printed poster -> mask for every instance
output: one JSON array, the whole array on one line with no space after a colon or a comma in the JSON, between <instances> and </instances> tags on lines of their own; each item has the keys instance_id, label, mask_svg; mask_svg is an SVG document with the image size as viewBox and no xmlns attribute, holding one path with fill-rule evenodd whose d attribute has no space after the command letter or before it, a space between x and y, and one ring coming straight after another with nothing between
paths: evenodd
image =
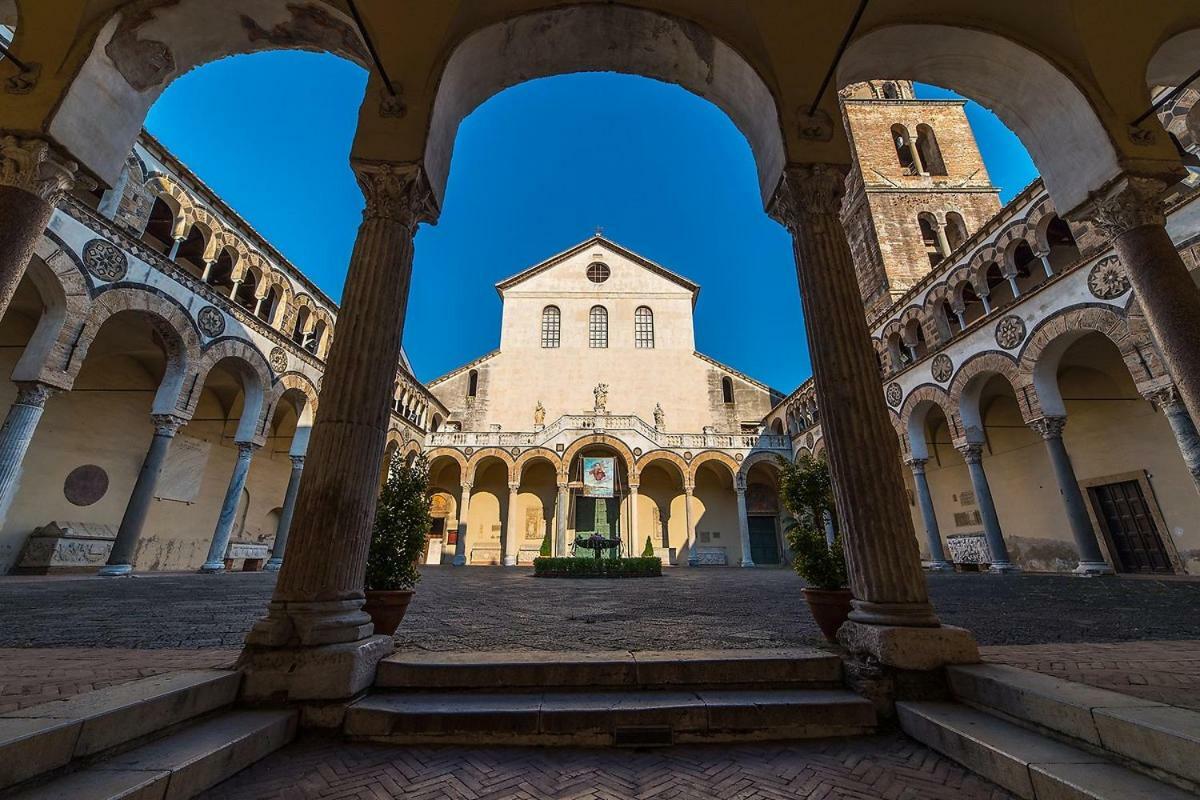
<instances>
[{"instance_id":1,"label":"printed poster","mask_svg":"<svg viewBox=\"0 0 1200 800\"><path fill-rule=\"evenodd\" d=\"M603 458L597 457L583 457L583 497L613 498L614 494L615 459L610 457Z\"/></svg>"}]
</instances>

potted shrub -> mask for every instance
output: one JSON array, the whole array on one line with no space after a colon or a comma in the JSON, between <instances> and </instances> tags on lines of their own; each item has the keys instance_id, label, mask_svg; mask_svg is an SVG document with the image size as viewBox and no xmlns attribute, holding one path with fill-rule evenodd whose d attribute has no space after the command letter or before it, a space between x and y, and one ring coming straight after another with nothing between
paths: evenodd
<instances>
[{"instance_id":1,"label":"potted shrub","mask_svg":"<svg viewBox=\"0 0 1200 800\"><path fill-rule=\"evenodd\" d=\"M836 642L836 632L847 619L852 607L842 543L840 535L830 544L825 535L825 514L833 515L834 509L832 485L827 464L805 453L794 464L781 459L780 493L785 506L797 521L787 529L787 540L793 555L793 569L809 584L802 590L814 619L828 641Z\"/></svg>"},{"instance_id":2,"label":"potted shrub","mask_svg":"<svg viewBox=\"0 0 1200 800\"><path fill-rule=\"evenodd\" d=\"M432 527L428 489L428 469L422 456L409 466L399 459L393 459L388 468L388 476L379 498L366 570L364 610L371 616L377 634L392 635L400 623L412 598L414 588L420 577L417 565L425 547L427 533Z\"/></svg>"}]
</instances>

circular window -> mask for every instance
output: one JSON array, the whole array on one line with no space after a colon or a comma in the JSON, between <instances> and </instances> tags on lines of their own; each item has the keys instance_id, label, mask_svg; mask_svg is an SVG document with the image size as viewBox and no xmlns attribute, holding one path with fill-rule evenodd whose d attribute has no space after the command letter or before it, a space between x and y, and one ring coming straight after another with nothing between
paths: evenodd
<instances>
[{"instance_id":1,"label":"circular window","mask_svg":"<svg viewBox=\"0 0 1200 800\"><path fill-rule=\"evenodd\" d=\"M605 282L610 276L610 268L606 265L600 262L594 262L587 267L587 277L591 282L599 284Z\"/></svg>"}]
</instances>

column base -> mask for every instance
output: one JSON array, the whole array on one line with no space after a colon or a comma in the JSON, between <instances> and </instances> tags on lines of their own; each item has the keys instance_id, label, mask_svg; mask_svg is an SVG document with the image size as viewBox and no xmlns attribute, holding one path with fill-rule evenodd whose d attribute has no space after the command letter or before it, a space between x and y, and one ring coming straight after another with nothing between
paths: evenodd
<instances>
[{"instance_id":1,"label":"column base","mask_svg":"<svg viewBox=\"0 0 1200 800\"><path fill-rule=\"evenodd\" d=\"M452 566L466 566L467 564L466 557L463 555L458 555L456 554L452 561Z\"/></svg>"},{"instance_id":2,"label":"column base","mask_svg":"<svg viewBox=\"0 0 1200 800\"><path fill-rule=\"evenodd\" d=\"M219 562L207 562L197 571L202 574L215 574L223 572L225 568L223 561Z\"/></svg>"},{"instance_id":3,"label":"column base","mask_svg":"<svg viewBox=\"0 0 1200 800\"><path fill-rule=\"evenodd\" d=\"M744 559L740 561L740 566L744 568L752 568L757 565L750 559Z\"/></svg>"},{"instance_id":4,"label":"column base","mask_svg":"<svg viewBox=\"0 0 1200 800\"><path fill-rule=\"evenodd\" d=\"M516 566L517 560L515 556L504 555L502 559L502 565L507 567L512 566Z\"/></svg>"},{"instance_id":5,"label":"column base","mask_svg":"<svg viewBox=\"0 0 1200 800\"><path fill-rule=\"evenodd\" d=\"M281 558L272 557L263 565L263 571L270 572L276 572L280 570L283 562Z\"/></svg>"},{"instance_id":6,"label":"column base","mask_svg":"<svg viewBox=\"0 0 1200 800\"><path fill-rule=\"evenodd\" d=\"M127 564L119 564L117 565L106 565L101 567L96 574L101 577L123 577L132 574L132 566Z\"/></svg>"},{"instance_id":7,"label":"column base","mask_svg":"<svg viewBox=\"0 0 1200 800\"><path fill-rule=\"evenodd\" d=\"M1093 577L1111 575L1115 574L1113 568L1105 562L1085 562L1081 561L1073 571L1074 574L1083 577Z\"/></svg>"},{"instance_id":8,"label":"column base","mask_svg":"<svg viewBox=\"0 0 1200 800\"><path fill-rule=\"evenodd\" d=\"M952 626L918 627L866 624L850 620L843 624L837 634L838 642L853 654L868 657L886 666L902 670L929 671L953 664L971 664L980 662L978 647L972 635L965 629Z\"/></svg>"},{"instance_id":9,"label":"column base","mask_svg":"<svg viewBox=\"0 0 1200 800\"><path fill-rule=\"evenodd\" d=\"M917 628L938 628L940 624L931 604L926 603L879 603L854 599L849 617L852 621L873 627L894 626L904 629Z\"/></svg>"},{"instance_id":10,"label":"column base","mask_svg":"<svg viewBox=\"0 0 1200 800\"><path fill-rule=\"evenodd\" d=\"M1009 562L999 562L990 564L988 572L995 574L1019 574L1022 572L1021 568Z\"/></svg>"},{"instance_id":11,"label":"column base","mask_svg":"<svg viewBox=\"0 0 1200 800\"><path fill-rule=\"evenodd\" d=\"M928 571L934 572L947 571L954 571L954 563L943 560L941 561L933 561L927 562L922 566Z\"/></svg>"},{"instance_id":12,"label":"column base","mask_svg":"<svg viewBox=\"0 0 1200 800\"><path fill-rule=\"evenodd\" d=\"M354 697L373 683L378 662L394 651L393 637L379 635L355 641L308 647L304 646L278 648L247 645L236 664L243 674L240 697L247 702L269 702L273 703L315 700L341 700Z\"/></svg>"},{"instance_id":13,"label":"column base","mask_svg":"<svg viewBox=\"0 0 1200 800\"><path fill-rule=\"evenodd\" d=\"M364 598L360 597L341 600L303 602L293 601L271 601L268 606L267 616L256 623L246 637L247 648L257 647L270 648L305 647L356 642L370 637L373 632L373 624L369 616L362 609Z\"/></svg>"}]
</instances>

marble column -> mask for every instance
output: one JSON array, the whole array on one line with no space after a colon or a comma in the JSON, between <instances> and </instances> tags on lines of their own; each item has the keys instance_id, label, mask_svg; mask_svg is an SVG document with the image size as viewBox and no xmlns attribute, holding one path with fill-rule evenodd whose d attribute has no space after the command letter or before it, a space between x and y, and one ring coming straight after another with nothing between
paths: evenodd
<instances>
[{"instance_id":1,"label":"marble column","mask_svg":"<svg viewBox=\"0 0 1200 800\"><path fill-rule=\"evenodd\" d=\"M290 457L292 466L279 519L271 557L264 566L264 571L278 571L282 565L304 464L305 455L294 455Z\"/></svg>"},{"instance_id":2,"label":"marble column","mask_svg":"<svg viewBox=\"0 0 1200 800\"><path fill-rule=\"evenodd\" d=\"M893 637L912 643L914 637L937 638L942 642L937 648L948 660L978 658L974 642L963 632L943 634L927 594L903 479L897 438L881 393L875 354L864 317L856 274L840 212L847 166L816 164L787 167L770 212L791 231L823 433L825 438L851 588L854 596L850 627L841 629L848 649L890 658L884 640ZM914 628L938 628L934 634L907 633ZM891 625L893 632L864 630Z\"/></svg>"},{"instance_id":3,"label":"marble column","mask_svg":"<svg viewBox=\"0 0 1200 800\"><path fill-rule=\"evenodd\" d=\"M1044 439L1079 557L1079 562L1074 572L1079 575L1090 576L1113 574L1113 570L1105 561L1090 517L1062 436L1067 420L1066 416L1048 416L1033 421L1028 424Z\"/></svg>"},{"instance_id":4,"label":"marble column","mask_svg":"<svg viewBox=\"0 0 1200 800\"><path fill-rule=\"evenodd\" d=\"M0 317L6 311L19 282L24 275L37 244L50 222L54 208L73 184L78 167L75 163L60 157L46 139L4 133L0 137Z\"/></svg>"},{"instance_id":5,"label":"marble column","mask_svg":"<svg viewBox=\"0 0 1200 800\"><path fill-rule=\"evenodd\" d=\"M754 567L755 564L752 557L746 501L746 484L744 475L738 475L735 480L736 503L737 509L740 544L742 554L740 562L740 567Z\"/></svg>"},{"instance_id":6,"label":"marble column","mask_svg":"<svg viewBox=\"0 0 1200 800\"><path fill-rule=\"evenodd\" d=\"M19 381L17 385L18 393L0 430L0 525L4 521L19 484L23 462L43 412L46 401L57 389L46 384L32 381Z\"/></svg>"},{"instance_id":7,"label":"marble column","mask_svg":"<svg viewBox=\"0 0 1200 800\"><path fill-rule=\"evenodd\" d=\"M983 307L985 316L993 310L991 305L989 293L983 293L978 295Z\"/></svg>"},{"instance_id":8,"label":"marble column","mask_svg":"<svg viewBox=\"0 0 1200 800\"><path fill-rule=\"evenodd\" d=\"M980 514L990 555L991 564L990 571L1002 574L1020 572L1019 568L1011 563L986 474L982 461L983 443L967 443L956 447L967 465Z\"/></svg>"},{"instance_id":9,"label":"marble column","mask_svg":"<svg viewBox=\"0 0 1200 800\"><path fill-rule=\"evenodd\" d=\"M131 573L138 542L155 493L158 479L169 451L170 445L179 428L187 421L172 415L151 415L155 432L140 470L120 524L115 542L106 565L98 571L101 576L123 576Z\"/></svg>"},{"instance_id":10,"label":"marble column","mask_svg":"<svg viewBox=\"0 0 1200 800\"><path fill-rule=\"evenodd\" d=\"M1185 465L1198 489L1200 489L1200 435L1175 386L1169 385L1150 393L1147 397L1155 407L1162 411L1172 430Z\"/></svg>"},{"instance_id":11,"label":"marble column","mask_svg":"<svg viewBox=\"0 0 1200 800\"><path fill-rule=\"evenodd\" d=\"M918 502L921 512L930 554L930 561L928 567L931 571L940 571L953 570L953 564L946 560L939 527L925 470L927 458L912 458L907 461L913 474Z\"/></svg>"},{"instance_id":12,"label":"marble column","mask_svg":"<svg viewBox=\"0 0 1200 800\"><path fill-rule=\"evenodd\" d=\"M1051 278L1055 275L1050 260L1050 251L1048 250L1036 252L1035 255L1039 260L1048 279Z\"/></svg>"},{"instance_id":13,"label":"marble column","mask_svg":"<svg viewBox=\"0 0 1200 800\"><path fill-rule=\"evenodd\" d=\"M237 442L237 456L213 535L207 557L199 572L210 574L224 572L224 560L236 516L237 509L250 467L253 454L259 445L248 442Z\"/></svg>"},{"instance_id":14,"label":"marble column","mask_svg":"<svg viewBox=\"0 0 1200 800\"><path fill-rule=\"evenodd\" d=\"M1014 298L1019 298L1021 294L1020 289L1015 276L1009 275L1011 276L1006 276Z\"/></svg>"},{"instance_id":15,"label":"marble column","mask_svg":"<svg viewBox=\"0 0 1200 800\"><path fill-rule=\"evenodd\" d=\"M945 225L935 220L934 224L934 228L942 258L949 256L952 251L946 234Z\"/></svg>"},{"instance_id":16,"label":"marble column","mask_svg":"<svg viewBox=\"0 0 1200 800\"><path fill-rule=\"evenodd\" d=\"M1114 249L1124 266L1149 328L1185 407L1194 421L1200 416L1200 308L1200 294L1166 229L1161 199L1167 183L1160 180L1126 175L1116 180L1103 192L1093 196L1088 210L1084 212L1097 227L1111 238Z\"/></svg>"},{"instance_id":17,"label":"marble column","mask_svg":"<svg viewBox=\"0 0 1200 800\"><path fill-rule=\"evenodd\" d=\"M456 546L453 566L466 566L468 562L468 545L467 541L469 526L469 509L471 497L472 486L471 482L463 482L460 489L461 497L458 512Z\"/></svg>"},{"instance_id":18,"label":"marble column","mask_svg":"<svg viewBox=\"0 0 1200 800\"><path fill-rule=\"evenodd\" d=\"M169 260L173 261L177 260L178 252L182 244L186 239L186 237L175 237L173 241L172 245L168 252L167 257Z\"/></svg>"},{"instance_id":19,"label":"marble column","mask_svg":"<svg viewBox=\"0 0 1200 800\"><path fill-rule=\"evenodd\" d=\"M640 541L638 527L638 512L637 514L639 484L631 482L629 486L629 499L630 519L629 534L630 544L628 556L633 557L640 556L644 548L644 544Z\"/></svg>"},{"instance_id":20,"label":"marble column","mask_svg":"<svg viewBox=\"0 0 1200 800\"><path fill-rule=\"evenodd\" d=\"M370 544L390 414L388 405L400 356L413 256L413 241L419 223L435 219L435 200L420 165L357 161L353 165L366 202L343 290L336 334L327 357L319 407L310 433L304 478L300 486L288 552L265 617L249 632L239 664L243 670L242 694L251 700L285 696L292 700L333 700L355 695L372 682L376 663L394 649L391 636L374 636L370 618L363 610L366 559Z\"/></svg>"},{"instance_id":21,"label":"marble column","mask_svg":"<svg viewBox=\"0 0 1200 800\"><path fill-rule=\"evenodd\" d=\"M568 522L568 508L570 499L568 483L558 482L557 487L555 543L554 553L556 557L567 557L569 552L567 536Z\"/></svg>"},{"instance_id":22,"label":"marble column","mask_svg":"<svg viewBox=\"0 0 1200 800\"><path fill-rule=\"evenodd\" d=\"M691 507L694 488L690 485L685 485L684 490L684 501L686 536L686 543L688 550L688 566L697 566L699 562L699 558L696 548L696 535Z\"/></svg>"},{"instance_id":23,"label":"marble column","mask_svg":"<svg viewBox=\"0 0 1200 800\"><path fill-rule=\"evenodd\" d=\"M518 513L519 483L513 481L509 484L508 511L504 534L502 562L502 566L515 566L517 562L520 542Z\"/></svg>"}]
</instances>

